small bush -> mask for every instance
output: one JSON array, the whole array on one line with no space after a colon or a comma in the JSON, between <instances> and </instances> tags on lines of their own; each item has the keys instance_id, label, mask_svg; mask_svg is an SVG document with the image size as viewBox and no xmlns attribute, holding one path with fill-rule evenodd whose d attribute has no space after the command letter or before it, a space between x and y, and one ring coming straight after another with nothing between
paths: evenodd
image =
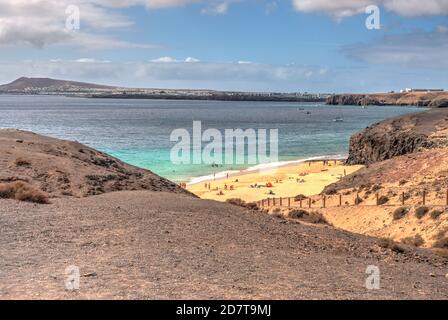
<instances>
[{"instance_id":1,"label":"small bush","mask_svg":"<svg viewBox=\"0 0 448 320\"><path fill-rule=\"evenodd\" d=\"M305 220L311 223L316 224L329 224L325 217L320 212L312 211Z\"/></svg>"},{"instance_id":2,"label":"small bush","mask_svg":"<svg viewBox=\"0 0 448 320\"><path fill-rule=\"evenodd\" d=\"M399 182L399 186L402 186L408 183L408 181L403 179L404 180L400 180Z\"/></svg>"},{"instance_id":3,"label":"small bush","mask_svg":"<svg viewBox=\"0 0 448 320\"><path fill-rule=\"evenodd\" d=\"M16 160L14 162L15 165L18 166L30 166L31 164L32 163L28 160L24 158L20 157L18 158L16 158Z\"/></svg>"},{"instance_id":4,"label":"small bush","mask_svg":"<svg viewBox=\"0 0 448 320\"><path fill-rule=\"evenodd\" d=\"M448 238L447 236L448 232L448 228L445 228L441 230L434 236L435 241L433 245L434 248L447 249L448 249Z\"/></svg>"},{"instance_id":5,"label":"small bush","mask_svg":"<svg viewBox=\"0 0 448 320\"><path fill-rule=\"evenodd\" d=\"M13 199L21 201L33 202L36 203L45 204L49 203L48 194L33 186L25 182L17 181L18 182L4 183L0 183L0 198Z\"/></svg>"},{"instance_id":6,"label":"small bush","mask_svg":"<svg viewBox=\"0 0 448 320\"><path fill-rule=\"evenodd\" d=\"M437 209L433 210L430 214L431 218L435 220L439 218L440 215L443 214L443 211Z\"/></svg>"},{"instance_id":7,"label":"small bush","mask_svg":"<svg viewBox=\"0 0 448 320\"><path fill-rule=\"evenodd\" d=\"M355 205L360 205L363 201L364 200L360 197L358 195L355 199Z\"/></svg>"},{"instance_id":8,"label":"small bush","mask_svg":"<svg viewBox=\"0 0 448 320\"><path fill-rule=\"evenodd\" d=\"M423 218L429 211L429 208L425 206L423 206L418 208L417 208L415 212L416 217L419 219Z\"/></svg>"},{"instance_id":9,"label":"small bush","mask_svg":"<svg viewBox=\"0 0 448 320\"><path fill-rule=\"evenodd\" d=\"M447 249L448 249L448 237L444 237L435 241L433 245L434 248Z\"/></svg>"},{"instance_id":10,"label":"small bush","mask_svg":"<svg viewBox=\"0 0 448 320\"><path fill-rule=\"evenodd\" d=\"M298 209L294 209L289 212L288 215L289 218L302 220L302 221L311 223L316 224L329 224L328 222L325 218L321 213L315 211L311 212L305 211L307 210Z\"/></svg>"},{"instance_id":11,"label":"small bush","mask_svg":"<svg viewBox=\"0 0 448 320\"><path fill-rule=\"evenodd\" d=\"M446 259L448 259L448 249L443 249L435 248L433 249L434 251L437 255Z\"/></svg>"},{"instance_id":12,"label":"small bush","mask_svg":"<svg viewBox=\"0 0 448 320\"><path fill-rule=\"evenodd\" d=\"M251 203L247 203L246 206L249 209L254 210L258 210L259 208L257 204L258 203L252 202Z\"/></svg>"},{"instance_id":13,"label":"small bush","mask_svg":"<svg viewBox=\"0 0 448 320\"><path fill-rule=\"evenodd\" d=\"M337 190L336 187L332 186L331 186L327 188L326 188L324 192L327 195L333 195L337 194Z\"/></svg>"},{"instance_id":14,"label":"small bush","mask_svg":"<svg viewBox=\"0 0 448 320\"><path fill-rule=\"evenodd\" d=\"M289 210L288 217L294 219L300 219L304 217L302 216L309 215L309 213L305 210L299 209L295 209L290 211Z\"/></svg>"},{"instance_id":15,"label":"small bush","mask_svg":"<svg viewBox=\"0 0 448 320\"><path fill-rule=\"evenodd\" d=\"M243 200L239 198L230 198L232 199L227 199L226 202L233 205L242 207L246 207L246 202Z\"/></svg>"},{"instance_id":16,"label":"small bush","mask_svg":"<svg viewBox=\"0 0 448 320\"><path fill-rule=\"evenodd\" d=\"M377 245L385 249L389 249L397 253L404 253L405 251L405 249L398 244L392 240L383 238L382 238L377 241Z\"/></svg>"},{"instance_id":17,"label":"small bush","mask_svg":"<svg viewBox=\"0 0 448 320\"><path fill-rule=\"evenodd\" d=\"M398 220L404 217L409 211L409 209L404 207L399 207L401 208L397 208L393 213L393 220Z\"/></svg>"},{"instance_id":18,"label":"small bush","mask_svg":"<svg viewBox=\"0 0 448 320\"><path fill-rule=\"evenodd\" d=\"M372 193L373 192L376 192L380 190L381 188L382 190L382 186L377 184L375 185L371 188Z\"/></svg>"},{"instance_id":19,"label":"small bush","mask_svg":"<svg viewBox=\"0 0 448 320\"><path fill-rule=\"evenodd\" d=\"M417 234L418 235L416 235L412 237L403 238L401 242L404 244L413 246L418 247L422 246L424 244L424 240L421 236Z\"/></svg>"},{"instance_id":20,"label":"small bush","mask_svg":"<svg viewBox=\"0 0 448 320\"><path fill-rule=\"evenodd\" d=\"M301 194L299 196L298 194L295 198L295 200L296 202L306 200L307 198L305 195Z\"/></svg>"},{"instance_id":21,"label":"small bush","mask_svg":"<svg viewBox=\"0 0 448 320\"><path fill-rule=\"evenodd\" d=\"M253 202L247 203L243 200L239 198L230 198L232 199L227 199L226 202L233 205L238 206L252 210L258 210L259 208L257 204L258 203Z\"/></svg>"},{"instance_id":22,"label":"small bush","mask_svg":"<svg viewBox=\"0 0 448 320\"><path fill-rule=\"evenodd\" d=\"M383 196L379 197L378 201L378 205L383 205L389 202L389 198L386 196Z\"/></svg>"}]
</instances>

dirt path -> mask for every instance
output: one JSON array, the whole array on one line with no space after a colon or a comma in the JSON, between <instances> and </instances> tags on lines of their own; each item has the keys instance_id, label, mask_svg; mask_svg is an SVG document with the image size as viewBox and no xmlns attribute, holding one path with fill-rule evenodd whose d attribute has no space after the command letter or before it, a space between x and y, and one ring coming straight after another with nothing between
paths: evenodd
<instances>
[{"instance_id":1,"label":"dirt path","mask_svg":"<svg viewBox=\"0 0 448 320\"><path fill-rule=\"evenodd\" d=\"M187 196L146 191L112 193L80 199L53 199L51 205L38 205L10 200L0 200L0 298L77 299L91 298L176 299L250 299L361 299L448 298L448 280L445 276L448 271L447 262L424 251L408 248L403 254L379 247L375 239L356 235L326 227L318 227L292 223L263 214L222 203L197 199ZM75 292L65 290L66 268L71 265L79 266L81 275L80 290ZM366 268L369 264L379 266L381 273L381 290L366 290Z\"/></svg>"}]
</instances>

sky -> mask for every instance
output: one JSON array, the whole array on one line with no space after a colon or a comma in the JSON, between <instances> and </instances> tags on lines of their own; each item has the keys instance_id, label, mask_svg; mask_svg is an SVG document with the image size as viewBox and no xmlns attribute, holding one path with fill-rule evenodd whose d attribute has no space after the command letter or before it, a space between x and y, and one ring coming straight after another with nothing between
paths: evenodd
<instances>
[{"instance_id":1,"label":"sky","mask_svg":"<svg viewBox=\"0 0 448 320\"><path fill-rule=\"evenodd\" d=\"M211 89L224 90L296 92L384 92L406 88L448 88L448 0L183 0L0 0L0 83L6 83L22 76L56 78L130 87ZM366 8L375 6L380 10L367 12ZM367 28L366 21L375 24L376 28Z\"/></svg>"}]
</instances>

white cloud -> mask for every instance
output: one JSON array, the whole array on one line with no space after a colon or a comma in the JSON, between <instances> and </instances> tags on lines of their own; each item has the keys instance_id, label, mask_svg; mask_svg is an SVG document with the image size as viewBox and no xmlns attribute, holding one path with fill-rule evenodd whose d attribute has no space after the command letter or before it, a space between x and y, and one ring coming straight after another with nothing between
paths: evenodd
<instances>
[{"instance_id":1,"label":"white cloud","mask_svg":"<svg viewBox=\"0 0 448 320\"><path fill-rule=\"evenodd\" d=\"M446 59L448 50L448 33L446 27L440 26L434 32L417 32L410 34L392 35L385 37L376 43L355 45L344 49L344 52L350 57L360 61L372 64L390 64L396 66L403 66L413 68L434 68L440 70L448 69L448 60Z\"/></svg>"},{"instance_id":2,"label":"white cloud","mask_svg":"<svg viewBox=\"0 0 448 320\"><path fill-rule=\"evenodd\" d=\"M165 57L146 62L116 62L97 60L90 58L83 58L72 60L53 59L49 61L31 61L16 63L0 64L1 73L0 78L1 82L8 82L21 76L47 77L122 85L123 86L135 86L146 87L150 85L164 87L172 87L176 86L209 88L215 86L237 88L241 86L255 87L262 86L270 87L274 83L281 83L294 86L311 81L322 81L326 75L319 73L320 67L292 65L278 65L251 63L251 64L202 62L197 59L177 60L173 58Z\"/></svg>"},{"instance_id":3,"label":"white cloud","mask_svg":"<svg viewBox=\"0 0 448 320\"><path fill-rule=\"evenodd\" d=\"M226 14L228 10L230 2L231 1L224 1L226 2L217 3L213 4L207 8L202 9L201 13L202 12L204 14L212 14L219 15Z\"/></svg>"},{"instance_id":4,"label":"white cloud","mask_svg":"<svg viewBox=\"0 0 448 320\"><path fill-rule=\"evenodd\" d=\"M179 61L171 57L159 57L161 58L154 59L149 62L158 63L170 63L177 62Z\"/></svg>"},{"instance_id":5,"label":"white cloud","mask_svg":"<svg viewBox=\"0 0 448 320\"><path fill-rule=\"evenodd\" d=\"M174 63L146 62L106 62L88 58L81 58L82 62L75 60L52 59L51 61L22 61L15 63L0 63L0 83L6 83L22 76L45 77L91 82L128 87L143 87L242 90L273 91L344 92L368 92L398 90L404 87L443 87L448 88L448 79L446 75L446 66L432 69L422 68L410 68L406 70L381 64L377 65L352 68L330 68L323 66L280 65L260 64L256 63L248 64L201 62L194 63L183 61L178 61Z\"/></svg>"},{"instance_id":6,"label":"white cloud","mask_svg":"<svg viewBox=\"0 0 448 320\"><path fill-rule=\"evenodd\" d=\"M105 31L112 29L133 27L133 22L128 18L110 7L138 4L143 1L124 1L90 0L0 0L0 46L28 46L41 48L52 45L68 45L75 46L90 50L116 48L152 48L153 46L146 44L134 44L105 35ZM66 20L68 16L66 9L70 5L79 7L80 13L80 30L70 30L66 28ZM157 5L156 0L153 5Z\"/></svg>"},{"instance_id":7,"label":"white cloud","mask_svg":"<svg viewBox=\"0 0 448 320\"><path fill-rule=\"evenodd\" d=\"M351 16L365 12L366 7L370 5L376 5L384 7L386 10L394 12L401 15L411 17L420 16L444 15L448 14L448 0L442 0L367 0L293 0L293 3L296 10L304 12L322 12L333 16L339 19Z\"/></svg>"},{"instance_id":8,"label":"white cloud","mask_svg":"<svg viewBox=\"0 0 448 320\"><path fill-rule=\"evenodd\" d=\"M200 62L200 60L192 57L189 57L185 59L185 62L191 63L195 63Z\"/></svg>"}]
</instances>

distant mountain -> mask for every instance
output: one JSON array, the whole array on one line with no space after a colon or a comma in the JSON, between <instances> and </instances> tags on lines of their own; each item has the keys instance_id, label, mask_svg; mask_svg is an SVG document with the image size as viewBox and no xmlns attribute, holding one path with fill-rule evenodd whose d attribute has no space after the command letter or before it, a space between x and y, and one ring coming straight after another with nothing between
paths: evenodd
<instances>
[{"instance_id":1,"label":"distant mountain","mask_svg":"<svg viewBox=\"0 0 448 320\"><path fill-rule=\"evenodd\" d=\"M114 89L115 87L111 86L107 86L88 83L72 81L61 80L46 78L34 78L22 77L8 84L0 85L0 92L18 92L38 90L44 90L46 89L55 91L74 90L99 89Z\"/></svg>"}]
</instances>

